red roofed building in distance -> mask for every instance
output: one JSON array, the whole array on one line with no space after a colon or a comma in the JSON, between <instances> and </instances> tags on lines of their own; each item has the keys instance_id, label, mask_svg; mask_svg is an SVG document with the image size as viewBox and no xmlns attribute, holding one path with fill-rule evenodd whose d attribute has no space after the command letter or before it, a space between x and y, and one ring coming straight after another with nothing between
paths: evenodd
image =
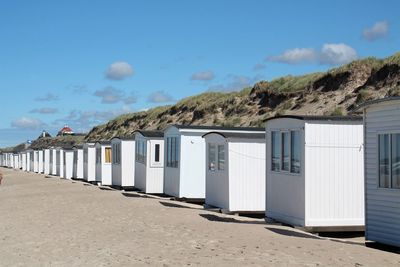
<instances>
[{"instance_id":1,"label":"red roofed building in distance","mask_svg":"<svg viewBox=\"0 0 400 267\"><path fill-rule=\"evenodd\" d=\"M65 126L58 132L57 136L72 135L74 135L74 133L72 129L67 125L63 125Z\"/></svg>"}]
</instances>

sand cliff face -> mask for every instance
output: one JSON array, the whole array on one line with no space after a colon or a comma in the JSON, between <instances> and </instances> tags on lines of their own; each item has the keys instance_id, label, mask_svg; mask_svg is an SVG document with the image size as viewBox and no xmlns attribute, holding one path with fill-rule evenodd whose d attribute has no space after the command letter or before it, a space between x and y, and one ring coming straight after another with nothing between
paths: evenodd
<instances>
[{"instance_id":1,"label":"sand cliff face","mask_svg":"<svg viewBox=\"0 0 400 267\"><path fill-rule=\"evenodd\" d=\"M350 63L323 73L316 73L300 76L288 76L269 81L262 81L256 84L251 88L246 88L239 92L224 93L220 92L208 92L181 100L174 105L155 108L147 111L123 115L105 124L93 128L85 138L87 140L109 139L115 136L127 135L138 129L163 129L169 124L177 123L182 124L206 125L247 126L261 126L266 118L279 114L345 115L355 107L365 101L382 97L400 95L400 52L385 59L368 58Z\"/></svg>"}]
</instances>

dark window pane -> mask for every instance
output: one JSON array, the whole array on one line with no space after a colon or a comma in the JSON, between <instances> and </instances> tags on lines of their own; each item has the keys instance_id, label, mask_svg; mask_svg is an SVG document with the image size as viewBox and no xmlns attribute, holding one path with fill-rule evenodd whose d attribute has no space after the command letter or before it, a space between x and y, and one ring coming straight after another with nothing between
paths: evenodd
<instances>
[{"instance_id":1,"label":"dark window pane","mask_svg":"<svg viewBox=\"0 0 400 267\"><path fill-rule=\"evenodd\" d=\"M392 176L391 187L394 188L400 188L400 134L394 134L393 133L391 142L392 158L392 167L391 165L392 171Z\"/></svg>"},{"instance_id":2,"label":"dark window pane","mask_svg":"<svg viewBox=\"0 0 400 267\"><path fill-rule=\"evenodd\" d=\"M290 151L289 142L289 132L283 132L282 135L282 170L287 171L289 171L289 155Z\"/></svg>"},{"instance_id":3,"label":"dark window pane","mask_svg":"<svg viewBox=\"0 0 400 267\"><path fill-rule=\"evenodd\" d=\"M155 146L155 162L159 162L160 160L160 146L161 145L157 144Z\"/></svg>"},{"instance_id":4,"label":"dark window pane","mask_svg":"<svg viewBox=\"0 0 400 267\"><path fill-rule=\"evenodd\" d=\"M272 155L271 156L272 160L271 165L272 170L277 171L281 170L280 169L280 132L277 132L275 131L271 133L271 151Z\"/></svg>"},{"instance_id":5,"label":"dark window pane","mask_svg":"<svg viewBox=\"0 0 400 267\"><path fill-rule=\"evenodd\" d=\"M298 131L292 131L291 134L291 168L290 168L292 173L300 173L300 132Z\"/></svg>"},{"instance_id":6,"label":"dark window pane","mask_svg":"<svg viewBox=\"0 0 400 267\"><path fill-rule=\"evenodd\" d=\"M379 135L379 186L383 188L388 188L389 186L390 177L389 160L390 155L389 152L389 135L387 134L382 134L384 135Z\"/></svg>"}]
</instances>

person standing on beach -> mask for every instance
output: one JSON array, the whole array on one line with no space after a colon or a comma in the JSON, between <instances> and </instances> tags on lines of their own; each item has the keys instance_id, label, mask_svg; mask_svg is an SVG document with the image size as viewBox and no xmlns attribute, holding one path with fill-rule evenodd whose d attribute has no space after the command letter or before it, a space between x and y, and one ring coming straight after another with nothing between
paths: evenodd
<instances>
[{"instance_id":1,"label":"person standing on beach","mask_svg":"<svg viewBox=\"0 0 400 267\"><path fill-rule=\"evenodd\" d=\"M3 178L3 175L1 171L0 172L0 186Z\"/></svg>"}]
</instances>

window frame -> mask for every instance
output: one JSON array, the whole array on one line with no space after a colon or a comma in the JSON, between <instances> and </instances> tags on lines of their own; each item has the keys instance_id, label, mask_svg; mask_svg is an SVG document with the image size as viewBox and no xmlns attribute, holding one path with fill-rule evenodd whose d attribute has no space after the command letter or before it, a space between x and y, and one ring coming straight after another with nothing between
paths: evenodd
<instances>
[{"instance_id":1,"label":"window frame","mask_svg":"<svg viewBox=\"0 0 400 267\"><path fill-rule=\"evenodd\" d=\"M292 129L270 129L270 152L269 154L270 158L270 166L269 171L278 174L282 174L289 175L298 176L302 175L302 163L303 165L302 158L302 146L304 142L302 144L301 137L302 129L296 128ZM292 132L298 132L300 140L299 141L299 150L300 154L299 156L300 166L300 172L293 172L292 169ZM273 169L273 144L272 146L273 137L272 137L274 132L277 133L276 137L279 137L279 145L278 149L279 153L279 169ZM283 170L283 134L287 132L288 136L289 164L289 170Z\"/></svg>"},{"instance_id":2,"label":"window frame","mask_svg":"<svg viewBox=\"0 0 400 267\"><path fill-rule=\"evenodd\" d=\"M169 168L179 168L180 164L180 140L179 136L174 135L176 136L170 136L166 137L166 147L165 151L166 159L166 164L165 166Z\"/></svg>"},{"instance_id":3,"label":"window frame","mask_svg":"<svg viewBox=\"0 0 400 267\"><path fill-rule=\"evenodd\" d=\"M393 177L392 166L393 160L392 158L393 154L392 139L394 135L399 135L400 131L395 131L391 132L378 132L376 136L376 167L377 171L376 184L376 188L379 190L400 191L400 188L394 187L393 186ZM388 135L388 143L389 152L388 150L389 158L389 163L388 161L389 169L389 183L388 181L389 186L387 187L381 187L380 184L381 173L380 170L380 142L379 137L384 135Z\"/></svg>"}]
</instances>

